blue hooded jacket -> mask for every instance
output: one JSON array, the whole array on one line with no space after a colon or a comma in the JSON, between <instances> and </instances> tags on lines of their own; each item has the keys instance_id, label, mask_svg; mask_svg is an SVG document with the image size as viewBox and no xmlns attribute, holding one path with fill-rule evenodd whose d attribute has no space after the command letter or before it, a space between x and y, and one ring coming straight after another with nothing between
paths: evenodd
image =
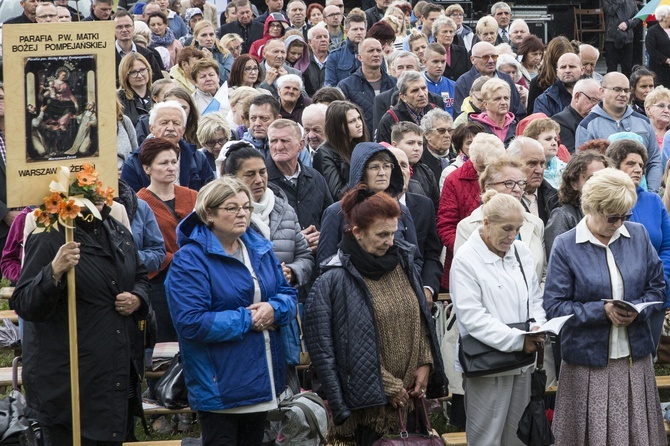
<instances>
[{"instance_id":1,"label":"blue hooded jacket","mask_svg":"<svg viewBox=\"0 0 670 446\"><path fill-rule=\"evenodd\" d=\"M374 155L382 151L388 154L393 161L394 167L391 173L390 184L385 192L394 197L401 195L404 187L404 178L400 167L393 153L380 144L371 142L358 143L352 152L350 168L349 189L353 188L364 180L365 168L368 161ZM316 263L319 265L337 253L339 244L345 227L344 215L341 211L341 202L338 201L327 208L323 213L319 241L316 253ZM417 244L416 230L409 209L401 204L401 215L398 221L398 229L394 236L398 239L405 240L416 248ZM420 272L423 264L423 260L417 248L414 254L417 264L421 265L418 270Z\"/></svg>"},{"instance_id":2,"label":"blue hooded jacket","mask_svg":"<svg viewBox=\"0 0 670 446\"><path fill-rule=\"evenodd\" d=\"M272 384L267 366L264 333L251 330L251 313L246 308L254 302L254 282L246 266L225 252L217 238L193 212L178 225L177 232L180 249L174 256L165 284L169 308L178 335L186 385L189 391L189 404L192 409L202 411L215 411L272 401ZM275 324L282 327L290 323L296 316L297 292L287 284L270 242L250 228L240 238L247 248L250 260L259 282L262 302L267 302L273 307ZM284 350L279 329L269 332L272 356L275 393L281 393L285 386L285 368Z\"/></svg>"}]
</instances>

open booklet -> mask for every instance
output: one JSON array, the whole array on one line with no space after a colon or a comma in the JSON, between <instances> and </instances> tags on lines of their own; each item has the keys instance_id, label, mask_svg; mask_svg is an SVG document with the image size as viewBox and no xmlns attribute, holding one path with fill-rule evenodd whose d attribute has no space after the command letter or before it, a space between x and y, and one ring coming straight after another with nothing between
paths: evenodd
<instances>
[{"instance_id":1,"label":"open booklet","mask_svg":"<svg viewBox=\"0 0 670 446\"><path fill-rule=\"evenodd\" d=\"M610 302L619 308L629 311L634 311L638 313L649 306L659 304L664 304L664 301L645 302L634 304L623 300L605 299L601 300L605 302Z\"/></svg>"},{"instance_id":2,"label":"open booklet","mask_svg":"<svg viewBox=\"0 0 670 446\"><path fill-rule=\"evenodd\" d=\"M565 316L558 317L551 319L541 326L539 328L537 331L529 331L523 333L525 334L533 334L552 333L558 335L562 328L569 318L573 317L573 314Z\"/></svg>"}]
</instances>

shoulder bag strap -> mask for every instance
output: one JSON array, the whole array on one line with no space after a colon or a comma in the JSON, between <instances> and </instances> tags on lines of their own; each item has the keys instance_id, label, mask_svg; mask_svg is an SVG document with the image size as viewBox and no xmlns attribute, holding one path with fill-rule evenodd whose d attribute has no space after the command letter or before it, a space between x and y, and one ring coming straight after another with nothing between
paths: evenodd
<instances>
[{"instance_id":1,"label":"shoulder bag strap","mask_svg":"<svg viewBox=\"0 0 670 446\"><path fill-rule=\"evenodd\" d=\"M303 412L307 423L309 427L312 432L316 431L321 441L325 443L325 439L322 433L317 419L310 407L305 404L301 402L295 401L291 401L286 403L282 403L282 407L287 408L293 406L299 407Z\"/></svg>"},{"instance_id":2,"label":"shoulder bag strap","mask_svg":"<svg viewBox=\"0 0 670 446\"><path fill-rule=\"evenodd\" d=\"M529 321L530 319L529 311L530 291L528 285L528 283L526 277L520 257L516 248L516 246L514 246L514 250L515 256L519 265L527 290L528 295L527 298L527 319L525 320Z\"/></svg>"},{"instance_id":3,"label":"shoulder bag strap","mask_svg":"<svg viewBox=\"0 0 670 446\"><path fill-rule=\"evenodd\" d=\"M296 318L298 325L299 329L299 333L301 348L301 352L303 353L307 353L307 351L304 340L303 330L300 313L300 306L299 304L296 308Z\"/></svg>"}]
</instances>

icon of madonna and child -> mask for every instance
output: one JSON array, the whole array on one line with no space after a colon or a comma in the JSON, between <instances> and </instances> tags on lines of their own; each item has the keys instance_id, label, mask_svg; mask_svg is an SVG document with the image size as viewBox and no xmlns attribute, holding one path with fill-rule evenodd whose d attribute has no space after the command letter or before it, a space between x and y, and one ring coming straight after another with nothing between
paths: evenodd
<instances>
[{"instance_id":1,"label":"icon of madonna and child","mask_svg":"<svg viewBox=\"0 0 670 446\"><path fill-rule=\"evenodd\" d=\"M99 151L96 102L96 71L95 56L61 56L51 57L27 58L25 71L26 85L25 91L26 99L26 161L63 160L97 156Z\"/></svg>"}]
</instances>

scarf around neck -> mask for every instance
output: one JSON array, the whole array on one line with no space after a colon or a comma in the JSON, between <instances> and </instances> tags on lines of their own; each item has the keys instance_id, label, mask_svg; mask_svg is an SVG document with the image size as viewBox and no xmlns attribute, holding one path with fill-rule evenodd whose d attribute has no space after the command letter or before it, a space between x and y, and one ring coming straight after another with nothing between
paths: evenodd
<instances>
[{"instance_id":1,"label":"scarf around neck","mask_svg":"<svg viewBox=\"0 0 670 446\"><path fill-rule=\"evenodd\" d=\"M157 34L151 33L151 43L150 47L153 48L160 46L167 47L171 45L175 39L173 31L169 28L166 28L166 34L162 37L158 36Z\"/></svg>"},{"instance_id":2,"label":"scarf around neck","mask_svg":"<svg viewBox=\"0 0 670 446\"><path fill-rule=\"evenodd\" d=\"M275 196L272 190L267 188L259 203L253 202L254 209L251 216L251 220L260 232L266 239L270 240L270 216L275 204Z\"/></svg>"},{"instance_id":3,"label":"scarf around neck","mask_svg":"<svg viewBox=\"0 0 670 446\"><path fill-rule=\"evenodd\" d=\"M343 253L348 254L353 265L364 277L374 280L379 280L386 274L394 270L399 262L398 249L395 245L389 248L385 255L378 257L366 252L354 238L352 234L345 234L340 242L339 247Z\"/></svg>"}]
</instances>

